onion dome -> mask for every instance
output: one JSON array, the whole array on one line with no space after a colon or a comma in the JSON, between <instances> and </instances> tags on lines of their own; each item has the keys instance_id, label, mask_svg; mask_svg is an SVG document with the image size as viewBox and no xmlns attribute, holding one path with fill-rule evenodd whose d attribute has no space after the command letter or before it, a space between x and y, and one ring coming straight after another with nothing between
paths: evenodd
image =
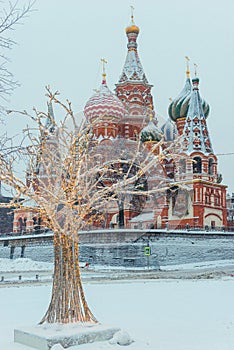
<instances>
[{"instance_id":1,"label":"onion dome","mask_svg":"<svg viewBox=\"0 0 234 350\"><path fill-rule=\"evenodd\" d=\"M139 34L140 29L138 28L140 27L136 26L133 22L131 25L127 27L125 31L126 31L126 34L133 33Z\"/></svg>"},{"instance_id":2,"label":"onion dome","mask_svg":"<svg viewBox=\"0 0 234 350\"><path fill-rule=\"evenodd\" d=\"M135 25L133 13L132 12L131 18L131 22L129 26L127 28L126 26L125 32L126 30L126 34L133 33L139 34L140 29L139 28L139 27Z\"/></svg>"},{"instance_id":3,"label":"onion dome","mask_svg":"<svg viewBox=\"0 0 234 350\"><path fill-rule=\"evenodd\" d=\"M87 120L91 122L98 118L103 119L101 118L113 120L114 119L120 120L126 115L126 111L122 102L111 92L106 83L105 74L104 72L103 76L103 80L100 88L95 93L87 102L84 109L84 113Z\"/></svg>"},{"instance_id":4,"label":"onion dome","mask_svg":"<svg viewBox=\"0 0 234 350\"><path fill-rule=\"evenodd\" d=\"M132 33L139 34L140 29L139 28L139 27L135 25L133 11L134 9L132 5L131 7L131 21L130 25L126 28L126 34Z\"/></svg>"},{"instance_id":5,"label":"onion dome","mask_svg":"<svg viewBox=\"0 0 234 350\"><path fill-rule=\"evenodd\" d=\"M175 121L180 118L186 118L187 112L188 112L189 104L191 96L191 83L190 78L187 78L183 89L179 95L173 100L169 106L168 111L169 117L174 121Z\"/></svg>"},{"instance_id":6,"label":"onion dome","mask_svg":"<svg viewBox=\"0 0 234 350\"><path fill-rule=\"evenodd\" d=\"M141 132L140 137L141 142L145 143L148 142L159 142L162 138L163 135L162 134L155 124L153 120L150 120L147 126L143 128Z\"/></svg>"},{"instance_id":7,"label":"onion dome","mask_svg":"<svg viewBox=\"0 0 234 350\"><path fill-rule=\"evenodd\" d=\"M174 141L178 135L178 133L176 125L169 117L168 119L164 125L162 126L161 130L163 134L164 138L165 142Z\"/></svg>"},{"instance_id":8,"label":"onion dome","mask_svg":"<svg viewBox=\"0 0 234 350\"><path fill-rule=\"evenodd\" d=\"M168 113L170 117L173 121L175 121L180 118L186 118L188 111L190 103L191 96L192 90L192 86L190 78L190 72L187 68L187 77L184 88L183 89L179 95L173 100L169 106L168 111ZM205 118L207 118L210 110L208 103L203 99L202 100L202 107L204 112Z\"/></svg>"}]
</instances>

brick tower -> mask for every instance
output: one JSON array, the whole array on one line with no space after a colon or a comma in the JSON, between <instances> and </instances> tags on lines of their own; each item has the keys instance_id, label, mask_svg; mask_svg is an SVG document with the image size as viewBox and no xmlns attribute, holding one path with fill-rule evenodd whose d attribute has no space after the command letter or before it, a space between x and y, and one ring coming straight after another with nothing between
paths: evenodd
<instances>
[{"instance_id":1,"label":"brick tower","mask_svg":"<svg viewBox=\"0 0 234 350\"><path fill-rule=\"evenodd\" d=\"M190 78L187 76L186 86L188 90L184 89L184 95L181 94L169 107L169 113L177 123L178 132L181 136L181 159L176 165L176 169L174 178L175 182L168 194L169 205L168 220L169 225L185 227L187 225L199 227L208 227L213 228L226 226L226 186L221 184L221 177L217 172L217 158L213 150L207 125L206 118L209 111L209 107L200 96L199 89L199 80L196 76L192 81L191 88L191 92L189 92Z\"/></svg>"},{"instance_id":2,"label":"brick tower","mask_svg":"<svg viewBox=\"0 0 234 350\"><path fill-rule=\"evenodd\" d=\"M153 107L153 98L151 92L152 85L149 84L140 61L137 48L137 38L140 30L138 26L135 25L133 13L132 15L130 24L126 29L126 33L128 41L127 48L128 49L126 58L121 75L115 89L117 97L123 102L127 112L126 116L121 121L119 128L120 136L133 140L137 140L141 130L146 126L149 120L149 116Z\"/></svg>"}]
</instances>

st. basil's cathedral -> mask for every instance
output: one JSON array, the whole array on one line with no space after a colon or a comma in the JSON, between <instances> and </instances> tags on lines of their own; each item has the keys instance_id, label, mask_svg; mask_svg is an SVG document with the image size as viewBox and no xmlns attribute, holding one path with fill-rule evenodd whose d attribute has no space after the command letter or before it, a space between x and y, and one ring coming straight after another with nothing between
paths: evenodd
<instances>
[{"instance_id":1,"label":"st. basil's cathedral","mask_svg":"<svg viewBox=\"0 0 234 350\"><path fill-rule=\"evenodd\" d=\"M125 62L114 92L109 89L106 81L105 62L103 58L103 75L100 88L89 99L85 105L84 110L85 117L92 127L93 143L99 150L103 150L103 161L105 161L105 150L128 149L140 141L146 150L163 140L165 144L170 144L180 137L180 159L175 163L167 161L155 172L163 173L168 186L167 190L154 200L148 199L131 203L124 203L122 219L120 213L119 207L115 204L106 209L105 220L98 224L96 223L91 228L113 228L117 227L134 228L186 228L190 227L215 229L227 227L226 190L227 186L221 184L222 178L218 171L218 162L212 146L207 124L207 120L209 113L209 104L200 96L199 87L199 79L196 73L194 79L190 79L190 72L187 58L187 66L185 83L183 89L168 107L168 120L159 128L154 105L153 97L151 91L152 86L145 75L138 53L137 40L140 30L135 23L132 14L131 23L126 29L127 41L127 54ZM14 226L14 232L19 232L19 221L24 222L26 231L32 230L33 226L32 218L27 222L27 214L22 210L15 211ZM147 187L153 182L154 174L150 174ZM185 186L176 186L181 182ZM159 147L157 152L161 152Z\"/></svg>"}]
</instances>

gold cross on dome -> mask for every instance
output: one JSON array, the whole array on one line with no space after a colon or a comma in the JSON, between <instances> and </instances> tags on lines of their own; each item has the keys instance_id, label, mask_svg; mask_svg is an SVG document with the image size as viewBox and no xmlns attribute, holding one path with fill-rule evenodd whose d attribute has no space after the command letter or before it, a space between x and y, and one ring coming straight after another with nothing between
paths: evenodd
<instances>
[{"instance_id":1,"label":"gold cross on dome","mask_svg":"<svg viewBox=\"0 0 234 350\"><path fill-rule=\"evenodd\" d=\"M190 71L189 64L190 58L187 56L185 56L186 62L186 69L187 67L186 71L187 77L190 78Z\"/></svg>"},{"instance_id":2,"label":"gold cross on dome","mask_svg":"<svg viewBox=\"0 0 234 350\"><path fill-rule=\"evenodd\" d=\"M107 60L104 58L102 58L101 61L102 62L103 74L102 73L104 80L106 76L105 65L107 64Z\"/></svg>"},{"instance_id":3,"label":"gold cross on dome","mask_svg":"<svg viewBox=\"0 0 234 350\"><path fill-rule=\"evenodd\" d=\"M198 66L195 62L194 65L194 74L196 78L197 76L197 68Z\"/></svg>"},{"instance_id":4,"label":"gold cross on dome","mask_svg":"<svg viewBox=\"0 0 234 350\"><path fill-rule=\"evenodd\" d=\"M131 5L130 8L131 6L131 18L133 24L134 22L134 10L135 10L134 6Z\"/></svg>"}]
</instances>

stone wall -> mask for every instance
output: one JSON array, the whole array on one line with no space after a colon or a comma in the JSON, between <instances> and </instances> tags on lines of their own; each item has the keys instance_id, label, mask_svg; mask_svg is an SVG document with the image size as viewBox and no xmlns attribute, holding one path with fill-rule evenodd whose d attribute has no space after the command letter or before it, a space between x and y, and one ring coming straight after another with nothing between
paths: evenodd
<instances>
[{"instance_id":1,"label":"stone wall","mask_svg":"<svg viewBox=\"0 0 234 350\"><path fill-rule=\"evenodd\" d=\"M88 262L92 265L119 266L131 268L137 268L141 267L146 268L149 266L156 269L160 266L175 264L193 263L196 262L234 259L234 236L212 237L201 237L186 235L178 237L168 236L156 236L153 241L149 243L151 250L151 255L148 257L144 255L144 248L148 243L140 240L136 243L129 242L107 243L82 242L80 245L80 261L84 262ZM27 246L25 250L25 257L40 261L53 261L53 248L52 243L48 245ZM9 254L10 248L1 246L0 249L0 257L9 258ZM20 247L15 248L14 258L20 257Z\"/></svg>"}]
</instances>

